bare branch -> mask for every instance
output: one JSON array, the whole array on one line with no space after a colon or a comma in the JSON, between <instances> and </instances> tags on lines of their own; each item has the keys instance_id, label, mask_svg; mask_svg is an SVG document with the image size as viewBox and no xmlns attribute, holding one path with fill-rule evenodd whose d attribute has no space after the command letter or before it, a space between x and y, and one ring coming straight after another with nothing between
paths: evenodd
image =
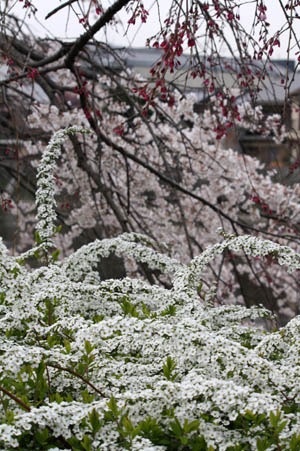
<instances>
[{"instance_id":1,"label":"bare branch","mask_svg":"<svg viewBox=\"0 0 300 451\"><path fill-rule=\"evenodd\" d=\"M83 34L76 40L72 48L67 56L65 63L68 68L72 68L75 60L79 53L93 36L102 28L112 20L115 15L125 6L132 0L118 0L104 12L98 20Z\"/></svg>"},{"instance_id":2,"label":"bare branch","mask_svg":"<svg viewBox=\"0 0 300 451\"><path fill-rule=\"evenodd\" d=\"M60 5L54 9L49 13L46 15L45 19L48 19L55 14L64 8L71 5L71 4L76 2L78 0L69 0L64 3Z\"/></svg>"}]
</instances>

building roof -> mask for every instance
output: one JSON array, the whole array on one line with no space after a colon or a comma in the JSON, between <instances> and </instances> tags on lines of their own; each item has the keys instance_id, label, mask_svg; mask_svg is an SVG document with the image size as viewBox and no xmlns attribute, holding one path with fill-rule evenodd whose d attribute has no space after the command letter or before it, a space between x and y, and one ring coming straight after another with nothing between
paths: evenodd
<instances>
[{"instance_id":1,"label":"building roof","mask_svg":"<svg viewBox=\"0 0 300 451\"><path fill-rule=\"evenodd\" d=\"M295 62L282 59L276 59L269 63L262 61L253 61L253 68L264 71L269 75L259 82L256 100L258 104L275 104L279 105L284 103L289 96L294 95L300 95L300 73L295 71ZM96 46L90 46L91 58L99 64L118 70L124 67L134 70L146 78L150 77L149 71L162 56L163 50L151 47L131 48L100 48ZM195 93L199 101L209 98L209 96L201 78L197 78L187 77L187 72L190 67L190 55L183 54L178 59L181 65L172 73L169 72L165 75L167 80L173 82L182 89L186 91ZM217 85L231 88L244 97L247 93L247 86L242 94L237 87L236 78L239 68L238 60L231 58L222 58L214 66L214 75ZM286 79L286 73L291 82L287 89L286 83L281 81Z\"/></svg>"}]
</instances>

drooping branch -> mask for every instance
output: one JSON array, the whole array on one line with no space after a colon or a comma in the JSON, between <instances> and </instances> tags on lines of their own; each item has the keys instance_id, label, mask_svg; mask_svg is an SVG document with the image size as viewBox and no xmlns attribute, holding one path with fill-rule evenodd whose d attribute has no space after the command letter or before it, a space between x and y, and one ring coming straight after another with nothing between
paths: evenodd
<instances>
[{"instance_id":1,"label":"drooping branch","mask_svg":"<svg viewBox=\"0 0 300 451\"><path fill-rule=\"evenodd\" d=\"M125 157L137 163L151 173L158 177L161 181L174 188L178 191L186 195L199 201L204 205L208 207L216 213L221 217L227 220L231 225L235 225L241 227L242 229L255 231L256 232L260 232L270 236L278 237L278 235L268 232L260 230L250 225L246 224L234 219L227 214L222 210L201 196L191 191L153 167L153 166L141 159L135 155L129 152L119 145L114 142L99 129L97 131L102 140L109 146L114 149Z\"/></svg>"},{"instance_id":2,"label":"drooping branch","mask_svg":"<svg viewBox=\"0 0 300 451\"><path fill-rule=\"evenodd\" d=\"M75 42L68 54L65 61L66 67L72 69L76 58L80 52L88 42L91 38L107 24L108 24L119 11L132 0L118 0L104 12L101 16L92 26L88 28L86 32L81 35Z\"/></svg>"}]
</instances>

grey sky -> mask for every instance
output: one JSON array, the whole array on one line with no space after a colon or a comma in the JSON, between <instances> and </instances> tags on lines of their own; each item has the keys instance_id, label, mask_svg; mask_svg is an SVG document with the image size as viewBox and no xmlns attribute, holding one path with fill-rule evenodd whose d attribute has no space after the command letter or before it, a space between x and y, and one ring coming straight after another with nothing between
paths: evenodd
<instances>
[{"instance_id":1,"label":"grey sky","mask_svg":"<svg viewBox=\"0 0 300 451\"><path fill-rule=\"evenodd\" d=\"M38 11L35 18L26 17L26 22L30 27L33 33L43 36L49 34L43 27L47 27L50 33L61 38L73 38L79 36L84 30L83 26L79 23L79 19L74 12L66 8L47 20L45 20L46 14L62 3L58 0L44 1L46 0L32 0L33 4L37 7ZM144 47L146 39L159 30L159 24L156 1L154 0L144 0L144 4L146 9L150 10L149 18L146 24L138 23L130 28L125 36L126 25L130 16L124 11L119 16L121 24L117 27L109 27L107 38L110 43L117 46L125 46L132 45L138 47ZM282 26L283 20L283 16L279 6L278 0L266 0L266 4L268 8L268 19L271 24L271 31L274 32ZM240 9L241 19L244 26L250 26L252 21L253 13L253 9L256 2L248 2L248 6L244 6ZM162 0L158 2L162 19L167 16L170 0ZM275 58L286 58L285 42L281 41L281 47L276 49ZM22 17L25 11L22 2L16 0L14 10ZM104 0L104 5L108 5L114 2L111 0ZM79 10L77 9L78 14L80 14Z\"/></svg>"}]
</instances>

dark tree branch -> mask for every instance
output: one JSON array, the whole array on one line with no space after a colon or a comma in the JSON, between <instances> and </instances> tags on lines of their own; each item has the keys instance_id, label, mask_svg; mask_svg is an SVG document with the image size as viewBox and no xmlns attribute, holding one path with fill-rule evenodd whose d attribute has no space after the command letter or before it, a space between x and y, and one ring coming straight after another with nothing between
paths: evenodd
<instances>
[{"instance_id":1,"label":"dark tree branch","mask_svg":"<svg viewBox=\"0 0 300 451\"><path fill-rule=\"evenodd\" d=\"M49 18L64 8L68 6L71 6L71 4L76 2L78 0L69 0L64 3L60 5L54 9L49 13L46 15L45 19L47 19Z\"/></svg>"},{"instance_id":2,"label":"dark tree branch","mask_svg":"<svg viewBox=\"0 0 300 451\"><path fill-rule=\"evenodd\" d=\"M40 60L36 62L31 64L31 67L35 68L36 67L41 67L56 61L67 54L72 44L68 43L63 43L62 42L61 47L57 52L50 56Z\"/></svg>"},{"instance_id":3,"label":"dark tree branch","mask_svg":"<svg viewBox=\"0 0 300 451\"><path fill-rule=\"evenodd\" d=\"M68 54L65 61L66 67L72 69L76 58L80 52L88 42L97 32L112 20L116 13L118 13L122 8L128 4L132 0L117 0L114 4L107 9L101 16L92 26L88 28L88 30L77 39Z\"/></svg>"},{"instance_id":4,"label":"dark tree branch","mask_svg":"<svg viewBox=\"0 0 300 451\"><path fill-rule=\"evenodd\" d=\"M220 209L213 204L202 197L194 193L175 181L165 175L143 160L127 151L122 147L115 143L103 133L98 128L97 133L106 144L114 149L125 157L137 163L142 167L143 167L160 179L161 181L174 188L178 191L191 197L199 201L203 204L228 221L233 225L236 225L244 229L248 229L253 230L257 232L258 230L253 227L235 220L225 213ZM261 229L260 232L265 233ZM273 235L276 236L278 239L278 235ZM270 235L274 234L266 233Z\"/></svg>"},{"instance_id":5,"label":"dark tree branch","mask_svg":"<svg viewBox=\"0 0 300 451\"><path fill-rule=\"evenodd\" d=\"M115 202L113 198L111 190L100 180L100 176L93 171L91 169L88 164L87 160L82 150L79 142L76 137L71 135L70 138L74 147L74 150L77 156L78 162L78 166L86 172L91 178L99 188L105 199L108 205L110 206L122 228L123 232L129 232L128 222Z\"/></svg>"}]
</instances>

